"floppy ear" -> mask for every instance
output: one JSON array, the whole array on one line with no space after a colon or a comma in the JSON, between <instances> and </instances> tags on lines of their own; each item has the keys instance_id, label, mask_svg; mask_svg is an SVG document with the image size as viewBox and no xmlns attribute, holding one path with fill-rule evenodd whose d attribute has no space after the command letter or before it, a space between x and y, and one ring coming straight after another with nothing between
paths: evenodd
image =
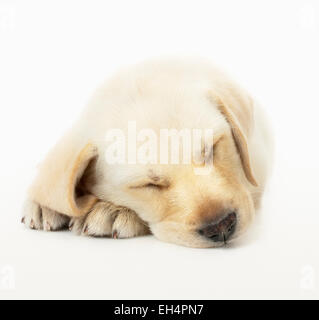
<instances>
[{"instance_id":1,"label":"floppy ear","mask_svg":"<svg viewBox=\"0 0 319 320\"><path fill-rule=\"evenodd\" d=\"M98 200L95 196L85 192L79 188L79 184L86 170L97 157L97 150L92 143L84 144L69 136L66 136L53 148L41 165L36 179L30 189L29 194L30 198L42 206L47 207L60 213L72 216L81 216L87 213Z\"/></svg>"},{"instance_id":2,"label":"floppy ear","mask_svg":"<svg viewBox=\"0 0 319 320\"><path fill-rule=\"evenodd\" d=\"M249 138L253 128L253 103L250 97L237 88L226 85L226 89L221 89L211 92L211 96L217 104L220 111L224 116L228 122L231 128L233 137L239 154L244 172L247 179L253 186L258 186L252 170L249 149Z\"/></svg>"}]
</instances>

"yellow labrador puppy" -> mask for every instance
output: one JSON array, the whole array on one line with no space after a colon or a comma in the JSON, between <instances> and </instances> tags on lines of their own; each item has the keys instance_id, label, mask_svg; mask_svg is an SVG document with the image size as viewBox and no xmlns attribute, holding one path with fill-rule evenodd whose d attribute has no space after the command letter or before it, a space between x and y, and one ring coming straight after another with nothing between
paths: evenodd
<instances>
[{"instance_id":1,"label":"yellow labrador puppy","mask_svg":"<svg viewBox=\"0 0 319 320\"><path fill-rule=\"evenodd\" d=\"M144 63L120 72L97 91L86 109L74 125L54 147L40 166L38 174L30 189L24 210L23 223L33 229L52 231L67 227L78 234L96 236L111 236L115 238L127 238L151 233L161 240L192 247L217 247L238 238L249 226L259 205L269 171L271 148L267 127L261 110L246 92L215 67L206 62L190 60L163 60ZM191 157L181 160L181 155L186 155L191 144ZM197 135L197 144L189 139Z\"/></svg>"}]
</instances>

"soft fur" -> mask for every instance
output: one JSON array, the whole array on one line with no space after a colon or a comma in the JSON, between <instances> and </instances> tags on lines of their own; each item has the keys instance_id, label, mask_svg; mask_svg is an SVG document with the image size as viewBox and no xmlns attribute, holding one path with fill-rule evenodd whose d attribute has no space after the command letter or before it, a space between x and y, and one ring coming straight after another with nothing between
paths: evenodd
<instances>
[{"instance_id":1,"label":"soft fur","mask_svg":"<svg viewBox=\"0 0 319 320\"><path fill-rule=\"evenodd\" d=\"M229 209L237 211L238 221L235 234L230 241L239 237L249 226L259 205L269 171L271 155L271 145L266 124L260 108L246 92L215 67L206 62L190 60L165 60L144 63L120 72L97 91L80 118L66 135L57 143L40 167L38 175L30 189L23 220L27 226L36 229L57 230L67 226L79 234L100 236L129 237L152 233L161 240L193 247L215 247L216 243L200 235L197 230L205 224L217 219ZM209 175L195 175L194 165L122 164L107 165L104 159L105 135L108 128L126 129L129 120L136 120L138 128L152 128L156 133L162 128L174 128L178 130L185 128L212 128L214 132L214 146L213 169ZM135 188L136 184L155 182L161 184L169 182L164 188Z\"/></svg>"}]
</instances>

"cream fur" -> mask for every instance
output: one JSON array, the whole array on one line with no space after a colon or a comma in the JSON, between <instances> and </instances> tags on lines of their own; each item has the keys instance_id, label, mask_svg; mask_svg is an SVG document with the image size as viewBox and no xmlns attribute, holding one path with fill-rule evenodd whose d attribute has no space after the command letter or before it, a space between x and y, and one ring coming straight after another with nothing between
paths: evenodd
<instances>
[{"instance_id":1,"label":"cream fur","mask_svg":"<svg viewBox=\"0 0 319 320\"><path fill-rule=\"evenodd\" d=\"M78 233L103 236L112 234L121 237L126 237L147 234L149 230L161 240L194 247L212 247L217 245L199 236L196 231L206 219L215 219L223 209L233 208L238 211L239 221L235 238L246 230L253 218L263 192L269 171L271 159L271 141L261 108L254 101L246 92L215 67L206 62L191 60L161 60L143 63L120 72L98 89L80 118L49 154L41 166L37 177L30 189L24 220L27 225L37 229L57 229L65 225L65 217L71 217L71 227ZM108 128L119 128L125 130L129 120L136 120L140 128L151 128L157 132L161 128L213 128L215 137L222 137L215 159L213 173L208 176L195 176L191 165L106 165L103 157L105 149L105 133ZM170 180L172 185L168 190L158 193L153 190L139 190L130 188L134 181L147 177L149 172L153 172ZM86 182L86 192L82 194L75 193L75 188L87 168L91 168L91 175ZM41 208L44 213L47 207L56 214L61 214L61 221L45 218L45 226L41 217Z\"/></svg>"}]
</instances>

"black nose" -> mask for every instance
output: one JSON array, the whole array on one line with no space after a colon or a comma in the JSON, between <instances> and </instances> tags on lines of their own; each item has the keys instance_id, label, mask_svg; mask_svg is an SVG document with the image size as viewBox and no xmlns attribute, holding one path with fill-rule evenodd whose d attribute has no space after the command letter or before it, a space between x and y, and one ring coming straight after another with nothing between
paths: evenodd
<instances>
[{"instance_id":1,"label":"black nose","mask_svg":"<svg viewBox=\"0 0 319 320\"><path fill-rule=\"evenodd\" d=\"M234 233L236 225L237 217L236 219L236 214L235 212L231 212L218 221L207 225L199 230L199 233L209 239L216 242L226 242L229 237Z\"/></svg>"}]
</instances>

